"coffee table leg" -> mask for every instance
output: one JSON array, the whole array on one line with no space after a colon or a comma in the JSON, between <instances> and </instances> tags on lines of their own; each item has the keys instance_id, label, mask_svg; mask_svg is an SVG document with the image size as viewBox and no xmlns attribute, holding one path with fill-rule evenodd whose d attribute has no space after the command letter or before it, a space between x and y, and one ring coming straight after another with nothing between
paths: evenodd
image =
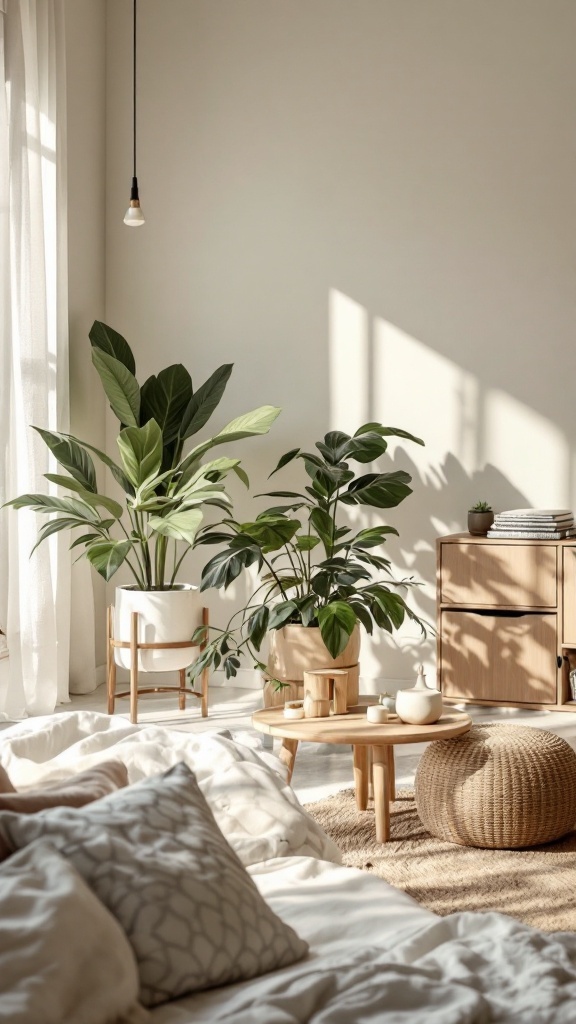
<instances>
[{"instance_id":1,"label":"coffee table leg","mask_svg":"<svg viewBox=\"0 0 576 1024\"><path fill-rule=\"evenodd\" d=\"M365 745L353 745L353 754L354 777L356 801L358 809L363 811L367 809L368 801L369 775L369 757L368 759L369 748Z\"/></svg>"},{"instance_id":2,"label":"coffee table leg","mask_svg":"<svg viewBox=\"0 0 576 1024\"><path fill-rule=\"evenodd\" d=\"M389 775L389 755L387 746L372 746L372 774L374 793L374 800L376 835L377 842L384 843L390 839L390 822L389 799L390 786Z\"/></svg>"},{"instance_id":3,"label":"coffee table leg","mask_svg":"<svg viewBox=\"0 0 576 1024\"><path fill-rule=\"evenodd\" d=\"M389 792L389 798L390 802L394 802L396 798L395 773L395 769L394 746L392 744L387 745L388 757L388 770Z\"/></svg>"},{"instance_id":4,"label":"coffee table leg","mask_svg":"<svg viewBox=\"0 0 576 1024\"><path fill-rule=\"evenodd\" d=\"M280 761L285 765L288 771L288 783L290 784L293 772L299 740L284 738L282 740L279 756Z\"/></svg>"}]
</instances>

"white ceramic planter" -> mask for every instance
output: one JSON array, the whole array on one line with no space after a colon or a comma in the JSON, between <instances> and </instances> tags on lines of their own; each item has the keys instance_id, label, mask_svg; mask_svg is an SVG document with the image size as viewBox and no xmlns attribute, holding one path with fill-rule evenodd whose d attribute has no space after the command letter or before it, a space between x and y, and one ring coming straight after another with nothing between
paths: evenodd
<instances>
[{"instance_id":1,"label":"white ceramic planter","mask_svg":"<svg viewBox=\"0 0 576 1024\"><path fill-rule=\"evenodd\" d=\"M138 613L138 641L145 643L164 643L190 641L195 629L201 624L201 611L198 588L188 584L179 584L175 588L164 591L142 591L130 586L117 586L114 613L114 639L129 642L131 638L131 619L133 611ZM139 652L138 667L141 672L177 671L191 665L198 653L198 647L180 648ZM123 648L114 648L115 663L122 668L131 669L130 650Z\"/></svg>"}]
</instances>

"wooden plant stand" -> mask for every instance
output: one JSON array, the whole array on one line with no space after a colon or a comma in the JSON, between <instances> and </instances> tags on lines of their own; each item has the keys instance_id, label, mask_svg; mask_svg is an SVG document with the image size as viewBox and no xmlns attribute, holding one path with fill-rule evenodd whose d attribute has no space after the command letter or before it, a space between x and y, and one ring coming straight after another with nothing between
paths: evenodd
<instances>
[{"instance_id":1,"label":"wooden plant stand","mask_svg":"<svg viewBox=\"0 0 576 1024\"><path fill-rule=\"evenodd\" d=\"M202 651L206 645L205 641L198 645L187 641L167 643L142 643L138 641L138 612L132 612L131 617L130 641L121 641L113 638L113 606L107 608L107 680L108 714L113 714L115 709L115 700L130 697L130 722L137 725L138 707L138 696L151 693L178 692L180 711L186 710L186 696L194 696L201 699L201 714L203 718L208 716L208 687L209 671L206 667L201 674L201 690L192 690L186 687L186 668L179 669L179 686L161 686L139 687L138 651L145 650L180 649L198 647ZM131 649L130 689L116 693L116 664L114 656L114 648ZM205 606L202 610L202 625L208 627L209 623L209 610Z\"/></svg>"}]
</instances>

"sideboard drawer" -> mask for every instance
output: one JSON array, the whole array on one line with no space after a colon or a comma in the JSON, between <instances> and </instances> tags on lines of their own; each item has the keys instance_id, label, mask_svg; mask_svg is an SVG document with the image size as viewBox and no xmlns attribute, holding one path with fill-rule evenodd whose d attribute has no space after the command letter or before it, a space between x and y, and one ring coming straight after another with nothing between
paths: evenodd
<instances>
[{"instance_id":1,"label":"sideboard drawer","mask_svg":"<svg viewBox=\"0 0 576 1024\"><path fill-rule=\"evenodd\" d=\"M443 694L447 697L472 700L480 695L483 700L521 703L556 704L557 654L557 616L552 613L496 613L443 610L440 617L440 684Z\"/></svg>"},{"instance_id":2,"label":"sideboard drawer","mask_svg":"<svg viewBox=\"0 0 576 1024\"><path fill-rule=\"evenodd\" d=\"M564 597L563 612L563 625L562 644L576 646L576 546L567 545L562 548L563 564L563 579L564 583L563 592Z\"/></svg>"},{"instance_id":3,"label":"sideboard drawer","mask_svg":"<svg viewBox=\"0 0 576 1024\"><path fill-rule=\"evenodd\" d=\"M482 544L450 543L441 543L440 560L440 602L457 605L486 606L502 606L555 608L557 604L557 546L552 544L504 544L500 542L492 544L488 541Z\"/></svg>"}]
</instances>

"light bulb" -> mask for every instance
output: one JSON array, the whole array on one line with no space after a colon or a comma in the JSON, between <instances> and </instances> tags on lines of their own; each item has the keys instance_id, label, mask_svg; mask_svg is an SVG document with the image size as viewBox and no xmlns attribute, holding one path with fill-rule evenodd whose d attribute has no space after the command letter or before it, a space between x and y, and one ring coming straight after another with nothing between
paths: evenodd
<instances>
[{"instance_id":1,"label":"light bulb","mask_svg":"<svg viewBox=\"0 0 576 1024\"><path fill-rule=\"evenodd\" d=\"M146 222L138 200L131 200L130 205L124 217L124 223L129 226L136 227L141 226Z\"/></svg>"},{"instance_id":2,"label":"light bulb","mask_svg":"<svg viewBox=\"0 0 576 1024\"><path fill-rule=\"evenodd\" d=\"M130 204L123 221L126 225L135 227L143 225L146 222L140 206L137 177L133 177L130 198Z\"/></svg>"}]
</instances>

